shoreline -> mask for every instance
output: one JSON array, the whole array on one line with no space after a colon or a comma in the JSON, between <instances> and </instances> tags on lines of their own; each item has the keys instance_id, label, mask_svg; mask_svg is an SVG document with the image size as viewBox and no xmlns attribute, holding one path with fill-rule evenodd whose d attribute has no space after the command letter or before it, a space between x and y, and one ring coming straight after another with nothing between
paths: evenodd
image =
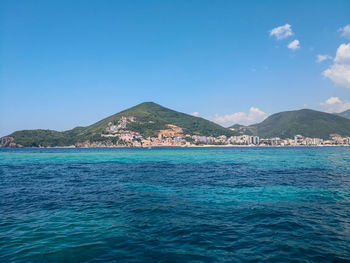
<instances>
[{"instance_id":1,"label":"shoreline","mask_svg":"<svg viewBox=\"0 0 350 263\"><path fill-rule=\"evenodd\" d=\"M80 149L109 148L136 148L141 149L164 148L305 148L326 147L350 147L350 145L290 145L286 146L274 145L275 146L269 145L260 146L256 145L253 146L249 145L195 145L191 146L163 145L155 145L153 146L140 147L128 146L105 146L87 147L65 146L59 146L37 147L1 147L0 149Z\"/></svg>"}]
</instances>

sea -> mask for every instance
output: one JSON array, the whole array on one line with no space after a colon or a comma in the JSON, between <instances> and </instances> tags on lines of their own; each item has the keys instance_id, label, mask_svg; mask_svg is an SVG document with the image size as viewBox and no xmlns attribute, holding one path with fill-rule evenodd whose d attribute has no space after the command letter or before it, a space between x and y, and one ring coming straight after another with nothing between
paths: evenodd
<instances>
[{"instance_id":1,"label":"sea","mask_svg":"<svg viewBox=\"0 0 350 263\"><path fill-rule=\"evenodd\" d=\"M350 147L284 147L276 148L248 147L234 148L96 148L82 149L0 149L0 262L320 262L350 262Z\"/></svg>"}]
</instances>

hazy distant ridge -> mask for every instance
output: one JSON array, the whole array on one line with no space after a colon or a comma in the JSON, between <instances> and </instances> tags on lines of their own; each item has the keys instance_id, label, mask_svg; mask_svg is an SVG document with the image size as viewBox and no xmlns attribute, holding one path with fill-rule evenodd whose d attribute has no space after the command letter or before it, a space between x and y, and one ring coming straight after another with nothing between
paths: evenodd
<instances>
[{"instance_id":1,"label":"hazy distant ridge","mask_svg":"<svg viewBox=\"0 0 350 263\"><path fill-rule=\"evenodd\" d=\"M339 113L334 114L345 118L346 118L350 119L350 109L347 110L340 113Z\"/></svg>"}]
</instances>

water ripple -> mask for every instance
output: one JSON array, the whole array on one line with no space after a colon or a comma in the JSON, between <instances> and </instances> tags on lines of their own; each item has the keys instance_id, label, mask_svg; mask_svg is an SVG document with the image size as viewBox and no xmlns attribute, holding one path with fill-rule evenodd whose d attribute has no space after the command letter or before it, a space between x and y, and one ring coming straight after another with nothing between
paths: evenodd
<instances>
[{"instance_id":1,"label":"water ripple","mask_svg":"<svg viewBox=\"0 0 350 263\"><path fill-rule=\"evenodd\" d=\"M287 150L271 149L256 150L238 149L198 149L106 150L92 150L46 150L0 151L0 156L6 156L0 163L0 262L141 262L350 262L350 196L349 149L311 149L291 149Z\"/></svg>"}]
</instances>

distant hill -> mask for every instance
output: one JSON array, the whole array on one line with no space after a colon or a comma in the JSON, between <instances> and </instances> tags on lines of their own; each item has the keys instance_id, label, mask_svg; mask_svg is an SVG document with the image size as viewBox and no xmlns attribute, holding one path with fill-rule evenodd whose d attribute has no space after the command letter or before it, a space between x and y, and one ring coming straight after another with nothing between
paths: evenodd
<instances>
[{"instance_id":1,"label":"distant hill","mask_svg":"<svg viewBox=\"0 0 350 263\"><path fill-rule=\"evenodd\" d=\"M282 112L271 115L262 122L258 124L252 125L247 127L252 133L261 137L266 138L278 137L283 138L292 138L297 134L309 137L314 137L328 139L330 134L335 133L345 136L350 136L350 120L336 115L318 111L307 109L300 110Z\"/></svg>"},{"instance_id":2,"label":"distant hill","mask_svg":"<svg viewBox=\"0 0 350 263\"><path fill-rule=\"evenodd\" d=\"M238 124L235 124L229 127L229 129L230 129L237 132L241 134L251 135L255 135L254 134L252 130L251 126L247 126Z\"/></svg>"},{"instance_id":3,"label":"distant hill","mask_svg":"<svg viewBox=\"0 0 350 263\"><path fill-rule=\"evenodd\" d=\"M99 142L109 140L108 138L101 137L101 135L107 128L109 123L116 123L123 117L135 117L135 121L128 124L128 130L138 132L145 138L151 136L157 136L159 130L166 129L168 124L172 124L182 128L184 130L184 134L210 136L216 136L225 135L227 136L236 135L237 133L205 119L186 114L169 109L152 102L145 102L106 118L96 123L86 127L77 127L71 130L61 132L50 130L24 130L14 132L5 138L13 138L12 142L26 147L49 146L66 146L73 145L79 142L89 141L92 142L98 141ZM3 146L7 146L11 141L7 140L3 140Z\"/></svg>"},{"instance_id":4,"label":"distant hill","mask_svg":"<svg viewBox=\"0 0 350 263\"><path fill-rule=\"evenodd\" d=\"M349 109L345 111L340 113L336 113L334 114L345 118L350 119L350 109Z\"/></svg>"}]
</instances>

